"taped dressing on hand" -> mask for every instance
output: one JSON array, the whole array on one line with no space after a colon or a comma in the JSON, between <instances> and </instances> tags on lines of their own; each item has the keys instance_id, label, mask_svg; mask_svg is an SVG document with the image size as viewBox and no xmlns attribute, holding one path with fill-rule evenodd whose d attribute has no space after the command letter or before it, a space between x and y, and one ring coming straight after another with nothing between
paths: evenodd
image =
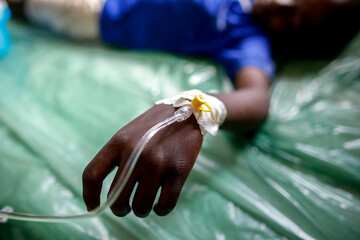
<instances>
[{"instance_id":1,"label":"taped dressing on hand","mask_svg":"<svg viewBox=\"0 0 360 240\"><path fill-rule=\"evenodd\" d=\"M200 128L203 135L208 132L214 136L216 135L220 125L224 122L227 112L225 105L217 98L207 94L195 89L195 90L186 91L178 94L172 97L166 98L162 100L157 101L156 104L162 104L171 105L175 107L190 106L194 115L196 118ZM207 110L203 107L207 105ZM206 111L210 109L212 111Z\"/></svg>"}]
</instances>

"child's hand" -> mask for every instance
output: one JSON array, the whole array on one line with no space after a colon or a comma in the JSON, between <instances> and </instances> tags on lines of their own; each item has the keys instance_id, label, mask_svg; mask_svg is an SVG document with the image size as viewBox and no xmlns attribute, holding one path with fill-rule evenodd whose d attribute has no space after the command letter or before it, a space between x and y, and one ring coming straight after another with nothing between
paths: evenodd
<instances>
[{"instance_id":1,"label":"child's hand","mask_svg":"<svg viewBox=\"0 0 360 240\"><path fill-rule=\"evenodd\" d=\"M150 212L153 206L157 192L161 186L161 193L158 201L154 208L157 215L164 216L171 212L175 206L184 183L190 172L194 164L201 147L203 138L198 125L194 116L192 116L183 122L178 123L174 123L157 133L149 142L145 147L136 165L132 174L123 191L117 200L111 207L114 214L118 216L124 216L130 212L129 199L137 181L139 183L132 203L132 208L136 216L141 217L146 217ZM114 167L118 166L119 168L111 187L110 192L114 184L123 168L126 161L137 143L146 131L156 124L173 115L175 111L173 106L159 105L152 108L117 132L106 144L88 165L83 173L83 197L89 211L100 205L100 194L103 180L111 171Z\"/></svg>"}]
</instances>

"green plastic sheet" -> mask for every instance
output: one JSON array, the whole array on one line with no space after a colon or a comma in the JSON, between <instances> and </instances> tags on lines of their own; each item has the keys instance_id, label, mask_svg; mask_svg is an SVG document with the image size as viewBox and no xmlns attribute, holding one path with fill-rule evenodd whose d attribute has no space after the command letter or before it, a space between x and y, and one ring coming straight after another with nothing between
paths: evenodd
<instances>
[{"instance_id":1,"label":"green plastic sheet","mask_svg":"<svg viewBox=\"0 0 360 240\"><path fill-rule=\"evenodd\" d=\"M184 187L178 205L172 213L165 217L159 217L152 213L146 219L140 219L131 214L122 218L116 217L109 211L97 218L60 224L10 221L0 225L0 239L247 239L360 239L360 233L360 120L360 34L338 58L331 62L293 62L281 67L273 85L270 118L253 139L221 131L216 137L206 136L199 157ZM212 93L231 90L231 85L221 68L206 60L175 56L163 53L126 51L89 43L85 44L57 38L51 34L13 21L9 27L14 42L11 51L0 63L0 207L9 205L19 212L65 215L85 212L85 207L81 195L81 175L84 168L96 153L118 129L152 106L155 101L182 91L195 88ZM105 182L104 198L111 182L112 174Z\"/></svg>"}]
</instances>

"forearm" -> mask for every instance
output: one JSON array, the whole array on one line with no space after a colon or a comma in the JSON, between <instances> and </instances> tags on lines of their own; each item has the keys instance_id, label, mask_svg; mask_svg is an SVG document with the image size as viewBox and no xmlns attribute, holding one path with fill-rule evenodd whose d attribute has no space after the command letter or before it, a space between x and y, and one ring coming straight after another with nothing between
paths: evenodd
<instances>
[{"instance_id":1,"label":"forearm","mask_svg":"<svg viewBox=\"0 0 360 240\"><path fill-rule=\"evenodd\" d=\"M237 90L228 94L219 94L215 96L224 103L227 109L227 117L222 127L223 129L227 129L238 132L250 131L256 129L264 123L267 117L270 103L270 95L269 91L270 81L261 71L255 68L246 68L246 69L239 71L236 77L236 84Z\"/></svg>"}]
</instances>

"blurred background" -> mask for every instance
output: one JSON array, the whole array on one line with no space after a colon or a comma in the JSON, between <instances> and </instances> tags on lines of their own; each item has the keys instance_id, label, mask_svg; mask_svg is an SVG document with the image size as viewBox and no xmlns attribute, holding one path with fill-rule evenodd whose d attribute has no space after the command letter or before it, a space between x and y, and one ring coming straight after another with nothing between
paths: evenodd
<instances>
[{"instance_id":1,"label":"blurred background","mask_svg":"<svg viewBox=\"0 0 360 240\"><path fill-rule=\"evenodd\" d=\"M167 217L159 217L152 212L146 219L139 219L132 213L123 218L116 217L109 211L94 219L59 224L10 221L0 224L0 239L243 239L360 239L360 205L360 46L358 2L302 1L256 1L251 14L270 36L277 68L271 90L272 94L269 119L252 138L221 131L216 137L206 136L199 157L185 185L176 209ZM60 34L49 25L39 25L40 18L35 21L24 20L23 2L13 0L11 12L4 2L0 2L0 206L11 205L16 212L56 215L78 214L86 210L82 197L82 171L95 154L117 130L152 106L156 100L190 89L196 88L209 93L228 92L233 90L233 85L220 64L202 57L177 55L172 53L115 48L96 41L73 40L72 35ZM102 200L106 197L113 173L105 180ZM91 29L83 34L92 34Z\"/></svg>"}]
</instances>

